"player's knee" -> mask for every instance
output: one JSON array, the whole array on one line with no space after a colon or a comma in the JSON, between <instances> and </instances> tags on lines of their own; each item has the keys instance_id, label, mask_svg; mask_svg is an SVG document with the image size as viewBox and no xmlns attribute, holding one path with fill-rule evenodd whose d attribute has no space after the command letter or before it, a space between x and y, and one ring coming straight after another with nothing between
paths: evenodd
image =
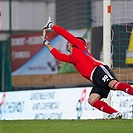
<instances>
[{"instance_id":1,"label":"player's knee","mask_svg":"<svg viewBox=\"0 0 133 133\"><path fill-rule=\"evenodd\" d=\"M112 82L111 80L108 86L113 89L114 89L115 84L119 81L116 80L112 80Z\"/></svg>"},{"instance_id":2,"label":"player's knee","mask_svg":"<svg viewBox=\"0 0 133 133\"><path fill-rule=\"evenodd\" d=\"M100 95L98 94L91 94L88 99L88 102L91 106L96 99L100 99Z\"/></svg>"},{"instance_id":3,"label":"player's knee","mask_svg":"<svg viewBox=\"0 0 133 133\"><path fill-rule=\"evenodd\" d=\"M96 99L95 97L91 96L88 98L88 102L91 106L92 104Z\"/></svg>"},{"instance_id":4,"label":"player's knee","mask_svg":"<svg viewBox=\"0 0 133 133\"><path fill-rule=\"evenodd\" d=\"M92 100L89 96L88 101L88 103L91 105L92 104Z\"/></svg>"}]
</instances>

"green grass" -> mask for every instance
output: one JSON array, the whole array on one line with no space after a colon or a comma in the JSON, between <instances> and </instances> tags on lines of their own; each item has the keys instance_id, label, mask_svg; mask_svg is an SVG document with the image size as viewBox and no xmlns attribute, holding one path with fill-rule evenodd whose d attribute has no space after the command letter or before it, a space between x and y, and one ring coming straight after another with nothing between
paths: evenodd
<instances>
[{"instance_id":1,"label":"green grass","mask_svg":"<svg viewBox=\"0 0 133 133\"><path fill-rule=\"evenodd\" d=\"M133 120L119 119L115 120L1 120L0 123L0 133L133 133Z\"/></svg>"}]
</instances>

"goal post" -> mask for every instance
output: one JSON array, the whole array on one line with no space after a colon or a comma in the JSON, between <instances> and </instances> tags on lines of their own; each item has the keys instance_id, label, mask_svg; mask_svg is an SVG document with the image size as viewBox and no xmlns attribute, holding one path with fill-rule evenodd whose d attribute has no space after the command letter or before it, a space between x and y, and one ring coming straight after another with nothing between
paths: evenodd
<instances>
[{"instance_id":1,"label":"goal post","mask_svg":"<svg viewBox=\"0 0 133 133\"><path fill-rule=\"evenodd\" d=\"M111 20L110 15L111 17L110 13L111 15L111 0L103 0L103 62L109 66L111 67ZM109 92L108 98L105 100L103 101L106 101L110 106L111 102L111 96ZM106 118L107 116L107 115L105 112L103 117Z\"/></svg>"},{"instance_id":2,"label":"goal post","mask_svg":"<svg viewBox=\"0 0 133 133\"><path fill-rule=\"evenodd\" d=\"M109 0L103 0L103 51L104 51L103 55L103 59L104 63L110 66L111 66L110 62L111 58L111 21L110 17L111 11L111 1Z\"/></svg>"}]
</instances>

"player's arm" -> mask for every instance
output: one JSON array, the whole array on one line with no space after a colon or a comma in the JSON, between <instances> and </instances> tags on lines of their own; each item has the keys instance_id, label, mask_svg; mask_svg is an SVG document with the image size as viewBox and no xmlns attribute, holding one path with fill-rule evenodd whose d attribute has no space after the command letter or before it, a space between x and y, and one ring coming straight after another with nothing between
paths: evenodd
<instances>
[{"instance_id":1,"label":"player's arm","mask_svg":"<svg viewBox=\"0 0 133 133\"><path fill-rule=\"evenodd\" d=\"M73 45L77 45L75 44L80 43L78 42L79 40L77 38L65 29L61 27L54 24L53 24L51 28L57 33L64 37L65 39Z\"/></svg>"},{"instance_id":2,"label":"player's arm","mask_svg":"<svg viewBox=\"0 0 133 133\"><path fill-rule=\"evenodd\" d=\"M73 45L75 45L80 48L83 49L84 49L84 45L85 46L83 41L77 38L65 29L61 27L54 24L50 27L54 30L54 31L64 37L67 41Z\"/></svg>"},{"instance_id":3,"label":"player's arm","mask_svg":"<svg viewBox=\"0 0 133 133\"><path fill-rule=\"evenodd\" d=\"M49 43L49 41L45 40L43 42L44 44L48 49L53 56L57 59L64 62L70 63L71 61L71 55L64 54L60 52Z\"/></svg>"},{"instance_id":4,"label":"player's arm","mask_svg":"<svg viewBox=\"0 0 133 133\"><path fill-rule=\"evenodd\" d=\"M73 35L65 29L52 23L50 16L47 23L44 27L45 28L49 28L54 30L54 31L62 36L69 42L73 45L77 45L79 47L83 46L84 41L83 43L83 41L78 39Z\"/></svg>"}]
</instances>

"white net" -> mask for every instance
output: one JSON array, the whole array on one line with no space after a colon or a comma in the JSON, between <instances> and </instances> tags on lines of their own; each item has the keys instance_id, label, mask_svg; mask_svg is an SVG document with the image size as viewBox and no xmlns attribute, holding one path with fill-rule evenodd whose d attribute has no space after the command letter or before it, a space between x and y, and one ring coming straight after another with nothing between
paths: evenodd
<instances>
[{"instance_id":1,"label":"white net","mask_svg":"<svg viewBox=\"0 0 133 133\"><path fill-rule=\"evenodd\" d=\"M133 29L132 31L133 25L133 0L114 0L112 1L111 2L112 10L111 15L111 19L112 37L112 60L113 58L112 65L113 67L116 72L115 72L119 79L119 80L123 80L128 82L132 82L133 80L133 42Z\"/></svg>"},{"instance_id":2,"label":"white net","mask_svg":"<svg viewBox=\"0 0 133 133\"><path fill-rule=\"evenodd\" d=\"M111 11L112 20L111 18L112 24L118 24L126 26L126 32L130 32L132 31L128 30L128 27L133 26L133 1L131 0L119 0L115 1L112 1L111 6L112 4L112 13Z\"/></svg>"}]
</instances>

